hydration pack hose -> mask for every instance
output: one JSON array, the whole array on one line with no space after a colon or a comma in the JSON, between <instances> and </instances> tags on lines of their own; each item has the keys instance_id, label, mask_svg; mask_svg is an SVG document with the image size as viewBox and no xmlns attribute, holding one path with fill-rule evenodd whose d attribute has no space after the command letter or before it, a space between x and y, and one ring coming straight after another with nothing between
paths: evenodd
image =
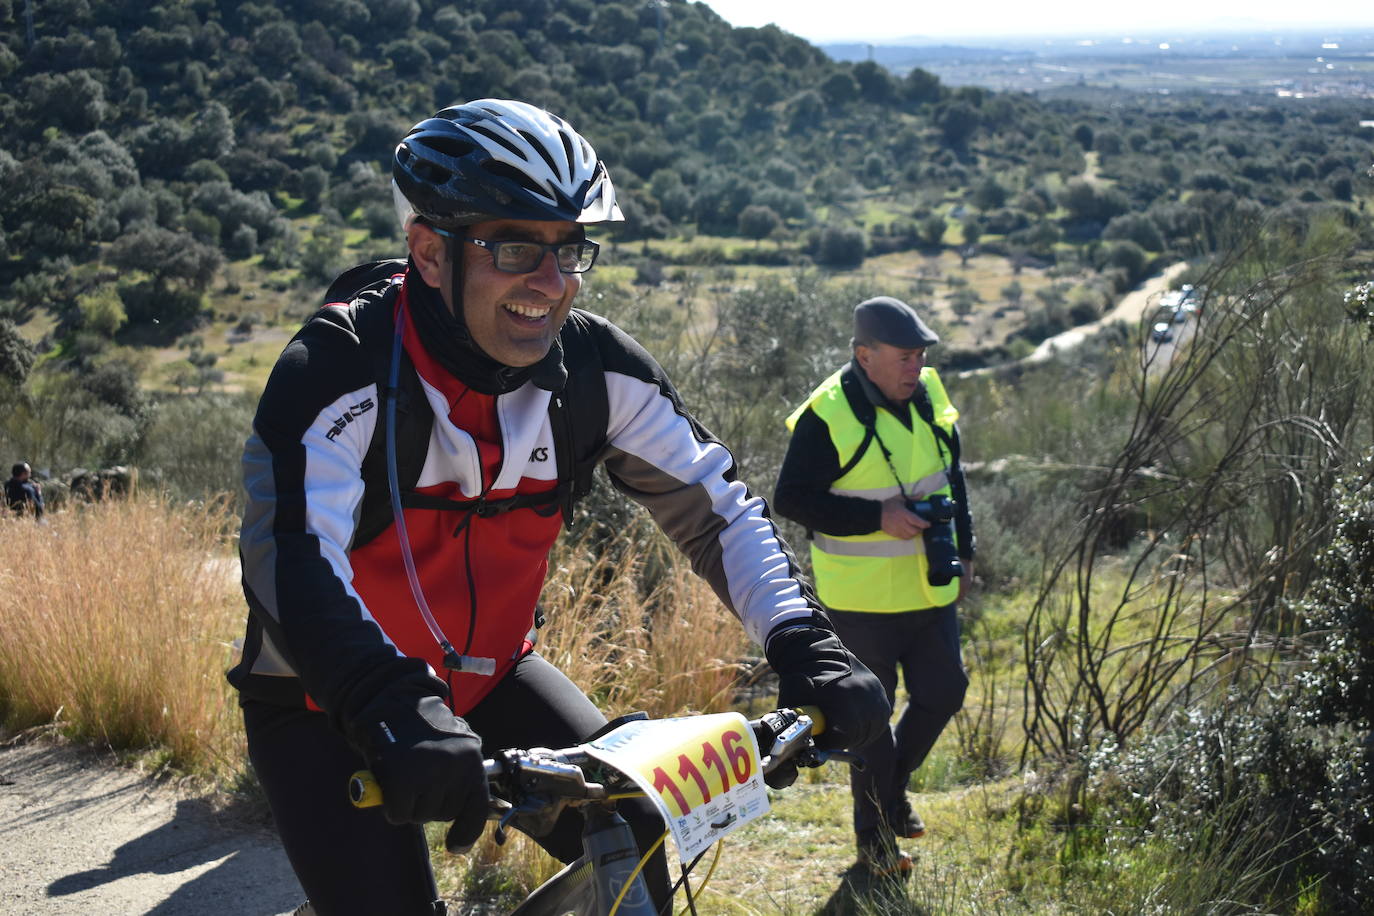
<instances>
[{"instance_id":1,"label":"hydration pack hose","mask_svg":"<svg viewBox=\"0 0 1374 916\"><path fill-rule=\"evenodd\" d=\"M460 655L448 640L429 608L416 571L402 507L397 466L395 440L396 424L395 419L404 324L406 316L405 309L399 309L396 320L386 396L385 432L387 475L392 509L404 567L414 600L425 623L444 655L444 667L455 672L492 676L495 671L495 658Z\"/></svg>"}]
</instances>

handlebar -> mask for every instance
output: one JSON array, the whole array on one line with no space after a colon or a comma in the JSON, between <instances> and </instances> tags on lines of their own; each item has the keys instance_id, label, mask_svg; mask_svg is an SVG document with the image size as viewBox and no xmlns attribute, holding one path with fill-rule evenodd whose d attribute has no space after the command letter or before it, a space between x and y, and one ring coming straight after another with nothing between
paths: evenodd
<instances>
[{"instance_id":1,"label":"handlebar","mask_svg":"<svg viewBox=\"0 0 1374 916\"><path fill-rule=\"evenodd\" d=\"M524 803L524 799L535 795L544 799L544 806L561 808L568 804L603 802L643 795L630 779L592 757L579 747L556 750L542 748L503 751L498 757L483 761L497 816L504 821ZM758 741L765 776L789 761L800 767L817 767L831 760L862 764L857 756L847 752L816 749L811 737L825 730L825 718L817 707L772 711L748 722ZM367 808L383 804L382 789L369 770L355 772L349 781L349 797L354 807Z\"/></svg>"}]
</instances>

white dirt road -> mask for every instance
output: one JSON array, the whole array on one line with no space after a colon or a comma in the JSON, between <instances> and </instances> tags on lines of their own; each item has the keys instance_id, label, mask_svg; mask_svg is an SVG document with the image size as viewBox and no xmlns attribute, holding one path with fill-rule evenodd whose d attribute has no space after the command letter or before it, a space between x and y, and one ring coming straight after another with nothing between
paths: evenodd
<instances>
[{"instance_id":1,"label":"white dirt road","mask_svg":"<svg viewBox=\"0 0 1374 916\"><path fill-rule=\"evenodd\" d=\"M1051 358L1056 352L1073 348L1081 343L1089 335L1095 333L1108 324L1122 320L1130 324L1139 324L1145 315L1158 301L1161 294L1167 290L1172 280L1187 267L1186 262L1179 262L1169 266L1160 274L1147 279L1138 287L1129 292L1109 311L1093 323L1074 328L1043 341L1027 359L1028 362L1038 362Z\"/></svg>"},{"instance_id":2,"label":"white dirt road","mask_svg":"<svg viewBox=\"0 0 1374 916\"><path fill-rule=\"evenodd\" d=\"M1169 266L1162 272L1147 279L1140 285L1123 296L1117 304L1096 321L1070 329L1041 342L1032 353L1021 360L1021 364L1031 364L1051 360L1057 353L1069 351L1111 323L1123 321L1130 325L1138 325L1152 308L1157 305L1160 295L1168 289L1171 282L1188 266L1186 262L1179 262ZM1012 363L961 372L960 378L1004 372L1018 363Z\"/></svg>"},{"instance_id":3,"label":"white dirt road","mask_svg":"<svg viewBox=\"0 0 1374 916\"><path fill-rule=\"evenodd\" d=\"M265 826L255 825L119 765L109 756L44 740L0 745L0 914L73 914L185 916L273 916L290 913L305 898L273 833Z\"/></svg>"}]
</instances>

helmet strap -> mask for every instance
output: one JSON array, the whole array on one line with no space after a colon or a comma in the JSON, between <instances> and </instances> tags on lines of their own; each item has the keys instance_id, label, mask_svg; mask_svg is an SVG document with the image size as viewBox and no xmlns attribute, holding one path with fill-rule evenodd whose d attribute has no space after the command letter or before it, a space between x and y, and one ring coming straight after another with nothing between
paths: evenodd
<instances>
[{"instance_id":1,"label":"helmet strap","mask_svg":"<svg viewBox=\"0 0 1374 916\"><path fill-rule=\"evenodd\" d=\"M466 325L463 313L463 282L464 278L463 263L463 244L466 238L466 227L460 227L451 231L443 231L439 233L446 239L447 251L450 262L450 274L451 306L454 312L454 317Z\"/></svg>"}]
</instances>

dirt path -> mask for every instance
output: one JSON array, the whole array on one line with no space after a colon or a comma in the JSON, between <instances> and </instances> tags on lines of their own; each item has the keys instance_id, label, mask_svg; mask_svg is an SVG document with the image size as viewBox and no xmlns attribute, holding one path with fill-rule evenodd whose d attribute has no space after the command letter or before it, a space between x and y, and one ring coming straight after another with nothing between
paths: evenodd
<instances>
[{"instance_id":1,"label":"dirt path","mask_svg":"<svg viewBox=\"0 0 1374 916\"><path fill-rule=\"evenodd\" d=\"M1149 278L1138 287L1125 295L1114 307L1095 322L1074 328L1043 341L1027 359L1028 363L1048 360L1058 352L1078 346L1087 336L1094 334L1107 324L1123 320L1131 325L1138 324L1148 310L1156 304L1161 294L1168 289L1169 283L1187 267L1184 261L1169 266L1159 275Z\"/></svg>"},{"instance_id":2,"label":"dirt path","mask_svg":"<svg viewBox=\"0 0 1374 916\"><path fill-rule=\"evenodd\" d=\"M1114 322L1123 321L1132 326L1139 324L1147 312L1156 305L1161 294L1169 288L1169 284L1187 267L1186 262L1179 262L1169 266L1161 273L1147 279L1139 286L1126 294L1115 306L1095 322L1076 327L1042 341L1032 353L1020 362L1027 364L1043 362L1052 358L1058 353L1074 348L1106 326ZM959 373L964 377L1005 371L1011 364L990 367Z\"/></svg>"},{"instance_id":3,"label":"dirt path","mask_svg":"<svg viewBox=\"0 0 1374 916\"><path fill-rule=\"evenodd\" d=\"M41 740L0 746L0 914L156 914L162 916L274 916L290 912L305 898L274 835L269 830L212 808L205 800L185 796L94 752Z\"/></svg>"}]
</instances>

